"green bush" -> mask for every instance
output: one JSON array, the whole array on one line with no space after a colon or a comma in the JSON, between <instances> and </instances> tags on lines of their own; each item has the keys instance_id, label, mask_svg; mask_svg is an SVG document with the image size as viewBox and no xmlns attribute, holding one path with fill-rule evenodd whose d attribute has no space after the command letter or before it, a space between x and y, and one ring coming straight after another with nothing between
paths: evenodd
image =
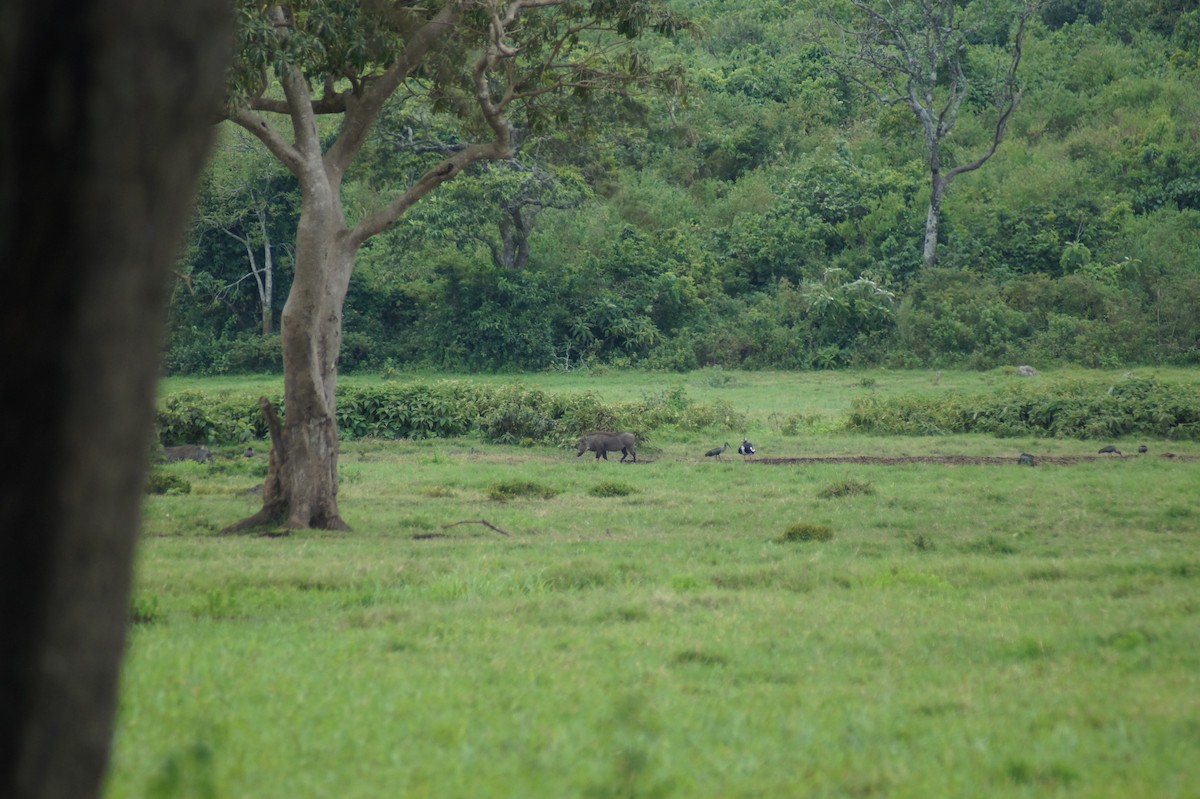
<instances>
[{"instance_id":1,"label":"green bush","mask_svg":"<svg viewBox=\"0 0 1200 799\"><path fill-rule=\"evenodd\" d=\"M147 475L145 493L153 495L174 495L189 494L191 490L191 484L187 480L160 470L153 470Z\"/></svg>"},{"instance_id":2,"label":"green bush","mask_svg":"<svg viewBox=\"0 0 1200 799\"><path fill-rule=\"evenodd\" d=\"M581 432L603 429L633 430L642 444L648 439L648 431L660 428L698 430L707 428L744 429L747 417L724 400L710 404L693 402L679 386L629 402L605 403L593 392L551 393L518 385L494 386L447 380L434 383L400 383L391 381L343 388L339 393L337 412L338 431L344 439L373 438L393 439L451 437L478 434L486 441L505 444L573 446ZM185 391L160 399L157 420L160 443L167 445L180 443L239 444L268 435L255 395L213 395L200 391ZM285 411L278 397L271 399L281 414Z\"/></svg>"},{"instance_id":3,"label":"green bush","mask_svg":"<svg viewBox=\"0 0 1200 799\"><path fill-rule=\"evenodd\" d=\"M211 394L201 391L188 391L167 396L160 401L156 418L159 441L164 446L191 443L214 443L235 444L263 438L267 432L258 403L258 396L244 395ZM276 407L281 407L281 401L275 397Z\"/></svg>"},{"instance_id":4,"label":"green bush","mask_svg":"<svg viewBox=\"0 0 1200 799\"><path fill-rule=\"evenodd\" d=\"M1004 437L1034 436L1088 439L1140 435L1187 440L1200 440L1200 397L1182 386L1130 377L1108 386L1076 382L1047 387L1025 381L1001 389L989 395L970 397L959 395L940 396L854 397L844 425L848 430L893 435L929 435L959 433L984 433Z\"/></svg>"}]
</instances>

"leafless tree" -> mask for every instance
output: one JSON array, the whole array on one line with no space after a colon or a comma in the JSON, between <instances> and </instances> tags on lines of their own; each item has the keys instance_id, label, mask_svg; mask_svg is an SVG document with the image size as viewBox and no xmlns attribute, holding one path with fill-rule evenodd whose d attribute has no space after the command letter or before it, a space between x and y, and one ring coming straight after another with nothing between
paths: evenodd
<instances>
[{"instance_id":1,"label":"leafless tree","mask_svg":"<svg viewBox=\"0 0 1200 799\"><path fill-rule=\"evenodd\" d=\"M845 0L852 13L847 17L832 12L825 15L829 25L821 38L845 79L863 88L881 104L907 106L915 116L923 132L930 173L930 195L926 218L923 258L926 267L935 265L943 197L950 183L964 173L977 170L996 153L1022 95L1017 76L1029 20L1040 6L1041 0L1014 6L988 0L964 4L961 0ZM994 116L991 139L977 156L950 166L944 163L947 141L957 122L964 101L974 93L989 95ZM966 68L968 53L982 23L1010 22L1014 29L1009 39L1007 64L984 86L973 85Z\"/></svg>"}]
</instances>

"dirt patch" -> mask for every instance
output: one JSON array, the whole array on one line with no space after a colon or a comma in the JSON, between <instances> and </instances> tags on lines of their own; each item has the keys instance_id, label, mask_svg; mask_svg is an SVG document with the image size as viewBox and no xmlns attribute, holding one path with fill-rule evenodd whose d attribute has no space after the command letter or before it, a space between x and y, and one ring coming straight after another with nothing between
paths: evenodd
<instances>
[{"instance_id":1,"label":"dirt patch","mask_svg":"<svg viewBox=\"0 0 1200 799\"><path fill-rule=\"evenodd\" d=\"M981 456L959 455L929 456L887 456L846 455L785 458L756 458L751 462L769 465L865 464L870 465L894 465L925 464L957 466L962 465L1018 465L1018 456ZM1033 454L1035 464L1073 465L1087 462L1107 460L1122 460L1118 455L1042 456ZM1126 458L1153 457L1183 461L1195 460L1197 456L1178 455L1174 453L1165 453L1157 456L1133 455Z\"/></svg>"}]
</instances>

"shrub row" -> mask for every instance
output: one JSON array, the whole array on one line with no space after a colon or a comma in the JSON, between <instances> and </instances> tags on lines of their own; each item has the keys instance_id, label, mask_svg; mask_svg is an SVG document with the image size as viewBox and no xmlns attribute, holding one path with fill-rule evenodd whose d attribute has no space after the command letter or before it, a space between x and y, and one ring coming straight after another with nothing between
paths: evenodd
<instances>
[{"instance_id":1,"label":"shrub row","mask_svg":"<svg viewBox=\"0 0 1200 799\"><path fill-rule=\"evenodd\" d=\"M896 397L859 396L854 399L844 427L852 431L902 435L930 435L960 433L983 433L1007 437L1025 436L1106 439L1132 435L1142 435L1181 440L1200 440L1200 398L1193 389L1149 379L1127 378L1110 386L1073 382L1044 387L1029 383L1014 384L987 395L900 396Z\"/></svg>"},{"instance_id":2,"label":"shrub row","mask_svg":"<svg viewBox=\"0 0 1200 799\"><path fill-rule=\"evenodd\" d=\"M644 440L650 431L661 429L695 430L709 428L742 429L746 418L725 401L708 404L693 402L679 386L632 401L605 403L593 392L552 393L518 385L484 385L463 381L440 381L433 383L385 383L346 387L339 391L337 417L341 438L426 438L477 435L492 443L571 445L580 433L598 429L632 430ZM164 445L185 443L234 444L265 437L267 433L255 396L210 395L199 390L168 395L160 401L157 417L159 440ZM286 411L280 397L269 397L282 416Z\"/></svg>"}]
</instances>

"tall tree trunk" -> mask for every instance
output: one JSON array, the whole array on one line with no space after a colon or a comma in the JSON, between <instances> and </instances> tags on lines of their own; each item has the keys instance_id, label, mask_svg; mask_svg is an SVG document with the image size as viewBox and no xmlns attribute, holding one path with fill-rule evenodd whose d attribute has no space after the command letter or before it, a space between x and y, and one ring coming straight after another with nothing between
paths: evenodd
<instances>
[{"instance_id":1,"label":"tall tree trunk","mask_svg":"<svg viewBox=\"0 0 1200 799\"><path fill-rule=\"evenodd\" d=\"M935 172L931 184L931 193L928 206L924 240L923 257L924 267L931 268L936 265L938 240L942 202L946 188L948 182Z\"/></svg>"},{"instance_id":2,"label":"tall tree trunk","mask_svg":"<svg viewBox=\"0 0 1200 799\"><path fill-rule=\"evenodd\" d=\"M273 447L264 488L264 506L258 513L225 529L226 533L282 524L291 529L349 529L338 510L338 436L335 401L338 363L342 337L342 312L357 248L345 229L338 202L306 201L298 226L295 277L281 316L280 326L284 364L284 394L285 420L273 434Z\"/></svg>"},{"instance_id":3,"label":"tall tree trunk","mask_svg":"<svg viewBox=\"0 0 1200 799\"><path fill-rule=\"evenodd\" d=\"M158 370L168 280L221 100L230 42L228 4L222 0L19 0L0 4L0 104L14 112L0 120L0 256L10 303L0 318L0 339L6 346L4 379L0 383L0 452L19 461L0 484L0 796L21 799L98 797L109 753L121 659L129 617L132 563L153 420L154 380Z\"/></svg>"}]
</instances>

